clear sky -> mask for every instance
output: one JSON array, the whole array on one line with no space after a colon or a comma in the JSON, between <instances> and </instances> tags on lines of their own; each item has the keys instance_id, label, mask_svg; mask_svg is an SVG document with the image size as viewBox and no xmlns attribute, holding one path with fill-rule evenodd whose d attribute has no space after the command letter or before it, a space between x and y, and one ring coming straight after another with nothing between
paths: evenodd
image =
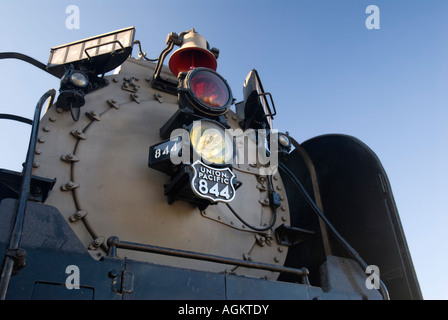
<instances>
[{"instance_id":1,"label":"clear sky","mask_svg":"<svg viewBox=\"0 0 448 320\"><path fill-rule=\"evenodd\" d=\"M0 5L0 52L14 51L27 54L46 64L52 47L130 26L136 26L136 39L140 40L149 57L156 58L165 46L167 33L184 31L194 28L206 38L211 46L219 49L218 72L227 79L237 100L242 100L242 86L247 73L254 68L258 70L265 90L272 93L278 113L274 121L275 128L288 132L300 142L321 134L338 133L353 135L366 143L379 157L389 177L422 291L425 299L447 299L448 221L447 197L448 193L448 1L440 0L423 1L343 0L273 1L262 0L114 1L48 1L2 1ZM0 113L10 113L31 118L39 97L50 88L59 89L59 80L21 61L0 60L2 101L0 105ZM19 170L25 158L30 126L0 119L0 168ZM68 29L66 7L76 5L79 9L79 29ZM379 8L379 29L367 29L366 20L371 15L365 11L370 4Z\"/></svg>"}]
</instances>

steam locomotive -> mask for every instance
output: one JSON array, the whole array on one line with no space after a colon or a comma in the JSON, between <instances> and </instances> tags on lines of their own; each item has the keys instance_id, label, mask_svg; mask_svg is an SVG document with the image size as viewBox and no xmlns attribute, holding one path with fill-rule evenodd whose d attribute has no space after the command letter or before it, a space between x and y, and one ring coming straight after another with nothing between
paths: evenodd
<instances>
[{"instance_id":1,"label":"steam locomotive","mask_svg":"<svg viewBox=\"0 0 448 320\"><path fill-rule=\"evenodd\" d=\"M315 300L338 299L423 299L387 176L377 156L362 142L351 136L336 134L323 135L299 143L287 133L276 130L272 122L277 112L272 95L263 88L258 72L251 69L243 85L244 101L236 101L226 80L216 71L219 50L210 46L203 36L194 30L168 34L165 48L157 59L148 59L135 35L135 28L131 27L52 48L47 65L19 53L0 53L0 59L18 58L60 79L59 93L49 89L38 102L33 120L2 113L0 119L25 122L32 126L27 156L22 172L0 169L0 221L1 299L167 299L209 300L262 299ZM139 48L138 57L131 57L134 46ZM45 102L48 108L41 120L40 115Z\"/></svg>"}]
</instances>

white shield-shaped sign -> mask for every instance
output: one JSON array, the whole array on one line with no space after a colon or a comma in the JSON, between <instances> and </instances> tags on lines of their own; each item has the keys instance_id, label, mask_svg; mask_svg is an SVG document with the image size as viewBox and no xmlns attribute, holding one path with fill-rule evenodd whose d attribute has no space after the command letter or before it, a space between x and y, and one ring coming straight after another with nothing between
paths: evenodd
<instances>
[{"instance_id":1,"label":"white shield-shaped sign","mask_svg":"<svg viewBox=\"0 0 448 320\"><path fill-rule=\"evenodd\" d=\"M208 199L214 202L229 202L233 200L235 196L235 189L233 183L233 179L236 177L229 167L223 168L214 168L207 165L198 160L192 166L195 175L191 181L191 188L198 197Z\"/></svg>"}]
</instances>

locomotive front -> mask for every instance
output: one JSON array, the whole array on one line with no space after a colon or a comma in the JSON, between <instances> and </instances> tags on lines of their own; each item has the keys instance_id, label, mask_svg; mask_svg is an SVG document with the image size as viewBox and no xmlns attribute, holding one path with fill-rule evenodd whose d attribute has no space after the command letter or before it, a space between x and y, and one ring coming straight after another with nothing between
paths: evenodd
<instances>
[{"instance_id":1,"label":"locomotive front","mask_svg":"<svg viewBox=\"0 0 448 320\"><path fill-rule=\"evenodd\" d=\"M264 91L257 71L251 70L243 84L244 101L236 102L225 78L216 71L219 52L194 30L168 34L165 48L157 59L149 60L141 50L138 58L131 57L132 47L141 43L134 40L133 27L53 48L45 71L61 79L58 98L52 100L43 118L34 120L30 148L24 173L1 170L1 243L5 258L2 269L2 299L332 299L389 298L390 291L398 297L417 298L419 289L391 194L383 191L389 184L378 160L366 146L352 137L328 135L299 144L290 136L275 129L273 123L276 110L271 94ZM401 268L405 272L390 280L389 293L379 274L366 274L366 267L375 264L382 270ZM371 227L395 243L376 244L359 236ZM335 200L345 187L348 196L364 200L356 207L340 207ZM383 222L379 225L369 226L373 214ZM334 228L335 221L345 231L343 236ZM370 260L367 265L354 247ZM343 175L344 179L334 178L333 172ZM355 185L361 175L364 185ZM163 63L171 52L168 67ZM389 249L380 253L382 244Z\"/></svg>"}]
</instances>

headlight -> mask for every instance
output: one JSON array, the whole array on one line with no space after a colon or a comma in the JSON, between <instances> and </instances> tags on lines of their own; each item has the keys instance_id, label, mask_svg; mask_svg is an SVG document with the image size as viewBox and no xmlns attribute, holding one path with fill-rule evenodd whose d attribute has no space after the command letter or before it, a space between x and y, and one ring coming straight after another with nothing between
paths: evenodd
<instances>
[{"instance_id":1,"label":"headlight","mask_svg":"<svg viewBox=\"0 0 448 320\"><path fill-rule=\"evenodd\" d=\"M74 72L70 77L70 81L75 85L79 87L84 87L88 85L89 81L88 77L84 74L80 72Z\"/></svg>"},{"instance_id":2,"label":"headlight","mask_svg":"<svg viewBox=\"0 0 448 320\"><path fill-rule=\"evenodd\" d=\"M193 150L207 163L220 165L225 164L229 164L233 158L233 137L219 124L212 121L204 120L194 122L193 126L190 132L190 139Z\"/></svg>"},{"instance_id":3,"label":"headlight","mask_svg":"<svg viewBox=\"0 0 448 320\"><path fill-rule=\"evenodd\" d=\"M280 133L279 132L278 139L279 143L282 147L286 149L290 149L291 147L291 142L289 138L286 134Z\"/></svg>"}]
</instances>

